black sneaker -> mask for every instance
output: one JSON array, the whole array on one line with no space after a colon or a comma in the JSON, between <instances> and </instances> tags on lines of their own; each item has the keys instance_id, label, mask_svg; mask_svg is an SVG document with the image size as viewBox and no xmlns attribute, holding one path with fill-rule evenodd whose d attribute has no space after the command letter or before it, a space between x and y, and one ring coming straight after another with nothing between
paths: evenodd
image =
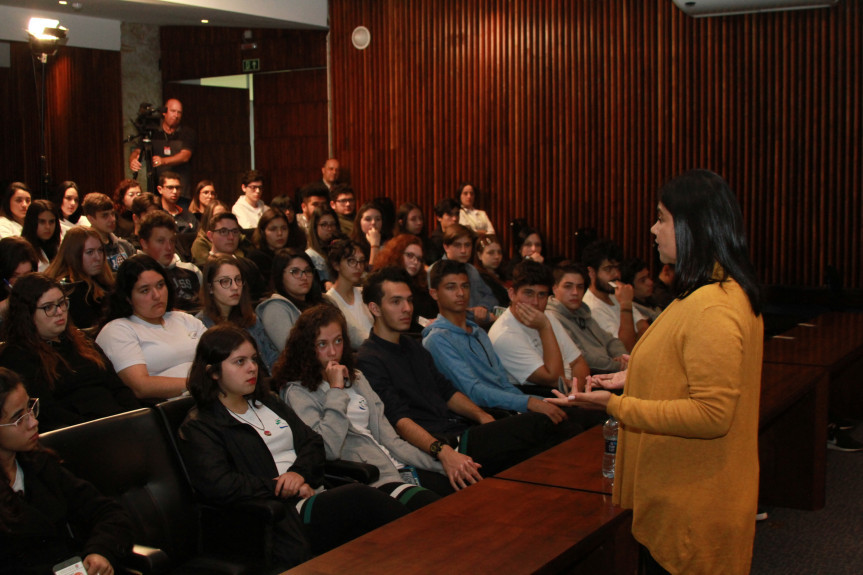
<instances>
[{"instance_id":1,"label":"black sneaker","mask_svg":"<svg viewBox=\"0 0 863 575\"><path fill-rule=\"evenodd\" d=\"M828 425L828 436L827 445L828 449L840 451L851 452L863 451L863 444L855 439L846 431L841 429L835 424Z\"/></svg>"},{"instance_id":2,"label":"black sneaker","mask_svg":"<svg viewBox=\"0 0 863 575\"><path fill-rule=\"evenodd\" d=\"M856 421L852 419L846 418L840 418L834 422L840 430L853 430L856 426Z\"/></svg>"}]
</instances>

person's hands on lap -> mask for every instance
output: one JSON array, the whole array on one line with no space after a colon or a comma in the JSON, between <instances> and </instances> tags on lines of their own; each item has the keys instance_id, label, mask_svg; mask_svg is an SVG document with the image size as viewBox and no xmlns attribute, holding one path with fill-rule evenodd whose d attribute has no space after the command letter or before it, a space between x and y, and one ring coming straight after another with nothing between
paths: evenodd
<instances>
[{"instance_id":1,"label":"person's hands on lap","mask_svg":"<svg viewBox=\"0 0 863 575\"><path fill-rule=\"evenodd\" d=\"M299 497L303 499L307 499L315 494L314 490L311 486L306 483L304 483L300 488L298 492Z\"/></svg>"},{"instance_id":2,"label":"person's hands on lap","mask_svg":"<svg viewBox=\"0 0 863 575\"><path fill-rule=\"evenodd\" d=\"M473 461L471 457L457 452L448 446L444 446L438 457L451 484L455 490L459 490L473 484L483 479L479 471L481 465Z\"/></svg>"},{"instance_id":3,"label":"person's hands on lap","mask_svg":"<svg viewBox=\"0 0 863 575\"><path fill-rule=\"evenodd\" d=\"M284 499L298 495L305 482L304 478L296 472L289 471L276 478L275 495Z\"/></svg>"},{"instance_id":4,"label":"person's hands on lap","mask_svg":"<svg viewBox=\"0 0 863 575\"><path fill-rule=\"evenodd\" d=\"M103 556L94 553L88 555L84 558L83 563L89 575L113 575L114 571L109 561Z\"/></svg>"},{"instance_id":5,"label":"person's hands on lap","mask_svg":"<svg viewBox=\"0 0 863 575\"><path fill-rule=\"evenodd\" d=\"M549 417L555 425L557 424L566 419L567 419L567 414L557 406L551 403L543 401L535 397L529 398L527 407L529 411L533 412L542 413Z\"/></svg>"}]
</instances>

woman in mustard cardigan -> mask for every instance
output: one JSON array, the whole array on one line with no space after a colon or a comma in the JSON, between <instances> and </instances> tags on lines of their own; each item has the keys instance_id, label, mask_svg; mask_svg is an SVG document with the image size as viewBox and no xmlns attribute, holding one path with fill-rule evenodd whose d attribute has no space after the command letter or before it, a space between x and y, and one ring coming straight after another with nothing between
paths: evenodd
<instances>
[{"instance_id":1,"label":"woman in mustard cardigan","mask_svg":"<svg viewBox=\"0 0 863 575\"><path fill-rule=\"evenodd\" d=\"M600 380L590 380L586 391L550 401L604 409L620 421L613 503L633 510L633 534L642 546L643 573L673 573L746 574L750 570L758 495L758 419L763 331L757 283L749 256L739 204L723 179L712 172L699 170L686 173L668 182L661 190L657 221L652 228L662 263L674 263L678 298L657 318L632 351L625 379L620 397L596 386L615 387Z\"/></svg>"}]
</instances>

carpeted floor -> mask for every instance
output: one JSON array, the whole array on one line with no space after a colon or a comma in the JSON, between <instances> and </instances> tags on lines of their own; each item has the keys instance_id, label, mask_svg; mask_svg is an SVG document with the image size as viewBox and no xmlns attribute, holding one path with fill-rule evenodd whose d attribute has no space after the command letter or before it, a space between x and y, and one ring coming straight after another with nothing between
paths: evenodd
<instances>
[{"instance_id":1,"label":"carpeted floor","mask_svg":"<svg viewBox=\"0 0 863 575\"><path fill-rule=\"evenodd\" d=\"M766 508L770 517L757 525L751 575L863 575L863 452L850 453L827 450L827 499L825 508L816 512L803 511L781 508ZM863 423L851 433L859 441L863 441Z\"/></svg>"}]
</instances>

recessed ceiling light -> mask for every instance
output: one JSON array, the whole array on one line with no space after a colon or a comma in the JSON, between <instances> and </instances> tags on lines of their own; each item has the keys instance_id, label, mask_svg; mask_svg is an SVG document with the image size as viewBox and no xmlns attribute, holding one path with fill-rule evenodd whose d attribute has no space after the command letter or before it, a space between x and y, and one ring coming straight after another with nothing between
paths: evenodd
<instances>
[{"instance_id":1,"label":"recessed ceiling light","mask_svg":"<svg viewBox=\"0 0 863 575\"><path fill-rule=\"evenodd\" d=\"M206 24L209 23L209 20L205 19L202 19L201 22L202 23Z\"/></svg>"},{"instance_id":2,"label":"recessed ceiling light","mask_svg":"<svg viewBox=\"0 0 863 575\"><path fill-rule=\"evenodd\" d=\"M68 4L67 0L59 0L59 2L57 2L61 5L65 5L64 6Z\"/></svg>"}]
</instances>

